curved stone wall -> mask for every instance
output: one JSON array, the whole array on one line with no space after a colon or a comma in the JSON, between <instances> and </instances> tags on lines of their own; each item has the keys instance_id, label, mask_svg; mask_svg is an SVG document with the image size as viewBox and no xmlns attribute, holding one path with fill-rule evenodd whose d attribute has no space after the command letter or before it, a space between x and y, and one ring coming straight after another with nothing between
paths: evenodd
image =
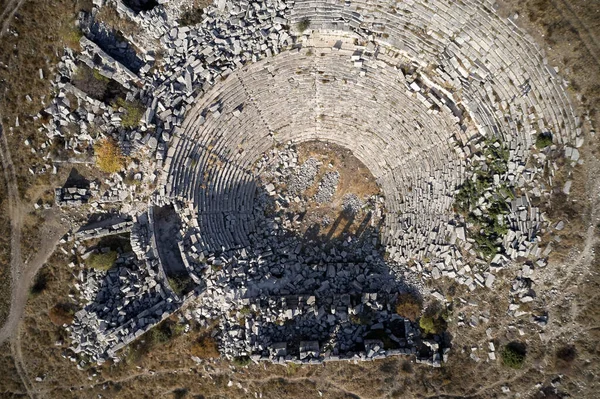
<instances>
[{"instance_id":1,"label":"curved stone wall","mask_svg":"<svg viewBox=\"0 0 600 399\"><path fill-rule=\"evenodd\" d=\"M511 159L520 163L527 159L533 135L541 131L551 131L558 142L570 141L579 132L560 83L551 76L535 48L497 19L478 20L477 15L487 13L486 8L473 8L470 22L443 40L444 24L427 34L438 39L423 43L422 35L413 35L411 41L406 38L407 29L402 37L395 37L391 16L378 34L364 41L360 34L366 25L372 27L378 23L346 18L347 10L336 8L349 23L330 25L336 14L328 7L305 7L300 3L293 8L293 20L310 19L311 28L321 28L295 48L237 70L198 98L170 147L167 162L169 173L167 192L169 196L192 201L199 214L199 226L209 250L241 247L248 244L247 235L251 231L254 188L252 165L268 148L282 143L315 140L329 141L350 149L371 171L383 189L387 210L383 241L398 262L440 252L430 245L445 245L454 191L465 178L470 162L467 144L472 139L500 137L511 150ZM482 30L502 32L508 38L485 51L477 42L488 43ZM535 51L534 56L520 58L523 62L515 62L515 54L522 50ZM406 50L416 46L422 50L418 53ZM412 21L413 26L425 25L423 21ZM228 226L227 219L233 217L237 222ZM360 30L351 22L360 21Z\"/></svg>"}]
</instances>

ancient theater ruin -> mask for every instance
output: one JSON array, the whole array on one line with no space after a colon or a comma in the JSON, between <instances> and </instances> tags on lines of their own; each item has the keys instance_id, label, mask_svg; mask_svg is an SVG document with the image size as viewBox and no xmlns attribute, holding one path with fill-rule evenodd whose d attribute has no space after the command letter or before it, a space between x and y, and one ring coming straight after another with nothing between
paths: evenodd
<instances>
[{"instance_id":1,"label":"ancient theater ruin","mask_svg":"<svg viewBox=\"0 0 600 399\"><path fill-rule=\"evenodd\" d=\"M65 51L55 83L58 93L49 109L48 138L62 137L65 124L76 122L84 133L66 142L74 151L92 141L111 137L127 155L140 159L134 185L112 176L106 190L82 190L92 211L108 204L120 204L120 217L82 228L66 238L81 247L88 239L129 231L132 250L107 271L78 268L81 307L69 329L73 352L97 363L119 358L120 350L174 313L202 324L218 322L216 337L222 356L258 361L315 363L338 360L369 360L389 356L415 356L417 361L439 366L452 355L451 342L443 332L426 333L415 319L395 311L399 298L409 295L419 301L444 303L446 297L428 286L428 280L451 279L471 292L493 289L497 273L518 258L529 258L533 269L544 266L551 247L540 245L539 232L548 226L537 205L546 197L555 168L535 146L541 137L564 147L568 163L576 165L583 140L561 79L537 46L509 20L499 18L490 1L459 1L279 0L215 1L194 25L181 26L181 1L150 5L113 0L96 2L96 11L109 6L138 26L139 32L117 43L110 30L91 15L82 15L81 55ZM96 71L142 108L136 127L124 122L134 112L125 106L112 107L71 83L76 70L81 64ZM518 304L529 293L517 280L513 301ZM69 189L60 190L61 206L73 206ZM76 111L64 106L68 96L77 98Z\"/></svg>"}]
</instances>

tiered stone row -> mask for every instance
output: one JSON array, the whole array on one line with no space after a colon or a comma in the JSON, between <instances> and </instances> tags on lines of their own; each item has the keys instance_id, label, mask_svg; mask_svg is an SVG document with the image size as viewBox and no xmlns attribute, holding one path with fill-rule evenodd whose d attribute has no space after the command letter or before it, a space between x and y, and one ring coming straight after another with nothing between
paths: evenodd
<instances>
[{"instance_id":1,"label":"tiered stone row","mask_svg":"<svg viewBox=\"0 0 600 399\"><path fill-rule=\"evenodd\" d=\"M237 217L235 226L239 231L223 229L228 215L248 215L254 196L251 168L260 155L277 142L323 140L348 147L370 169L383 188L389 210L386 236L391 236L390 244L407 256L420 254L431 240L431 231L445 231L435 224L448 222L453 190L461 181L464 165L454 148L461 131L451 112L443 110L431 117L432 111L409 90L401 72L394 67L373 57L373 52L355 44L352 34L344 38L325 34L315 36L306 49L290 51L268 60L255 63L233 74L203 97L190 113L166 159L171 171L167 185L170 196L194 202L199 214L200 237L217 234L225 238L217 241L222 246L243 245L243 234L252 229ZM395 231L406 226L416 226L411 236L415 245L411 248L397 242L406 238L395 235Z\"/></svg>"},{"instance_id":2,"label":"tiered stone row","mask_svg":"<svg viewBox=\"0 0 600 399\"><path fill-rule=\"evenodd\" d=\"M556 136L558 143L573 142L581 133L572 109L554 69L550 67L538 48L519 32L516 26L501 21L493 12L493 1L466 0L457 4L440 1L421 2L412 0L400 2L297 0L292 10L291 23L308 20L312 29L355 30L364 34L371 33L376 42L404 52L417 63L433 68L428 77L441 85L451 86L460 92L463 102L469 106L472 117L484 134L502 135L506 141L521 135L524 143L531 144L531 136L522 134L549 130Z\"/></svg>"}]
</instances>

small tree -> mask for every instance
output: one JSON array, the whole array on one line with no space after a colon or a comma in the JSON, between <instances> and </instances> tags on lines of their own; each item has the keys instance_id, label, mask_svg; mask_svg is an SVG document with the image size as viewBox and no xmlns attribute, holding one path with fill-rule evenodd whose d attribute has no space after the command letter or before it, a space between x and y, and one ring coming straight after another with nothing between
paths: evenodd
<instances>
[{"instance_id":1,"label":"small tree","mask_svg":"<svg viewBox=\"0 0 600 399\"><path fill-rule=\"evenodd\" d=\"M99 270L109 270L114 264L118 257L118 253L115 251L109 251L105 253L92 254L87 260L87 265L92 268Z\"/></svg>"},{"instance_id":2,"label":"small tree","mask_svg":"<svg viewBox=\"0 0 600 399\"><path fill-rule=\"evenodd\" d=\"M96 166L102 171L108 173L113 173L117 172L123 168L125 164L125 157L123 156L119 146L113 139L107 138L101 141L94 146L94 150L96 155Z\"/></svg>"},{"instance_id":3,"label":"small tree","mask_svg":"<svg viewBox=\"0 0 600 399\"><path fill-rule=\"evenodd\" d=\"M138 126L143 115L145 110L143 106L140 102L136 101L127 101L119 97L116 102L116 106L125 110L124 114L121 118L121 125L126 128L133 128Z\"/></svg>"},{"instance_id":4,"label":"small tree","mask_svg":"<svg viewBox=\"0 0 600 399\"><path fill-rule=\"evenodd\" d=\"M541 133L537 135L535 144L537 149L542 149L551 145L552 145L552 135L548 132L544 133Z\"/></svg>"},{"instance_id":5,"label":"small tree","mask_svg":"<svg viewBox=\"0 0 600 399\"><path fill-rule=\"evenodd\" d=\"M501 356L503 364L508 367L515 369L519 369L522 368L526 355L526 351L524 345L520 343L516 342L511 342L505 346L501 352Z\"/></svg>"},{"instance_id":6,"label":"small tree","mask_svg":"<svg viewBox=\"0 0 600 399\"><path fill-rule=\"evenodd\" d=\"M297 27L298 31L302 33L303 32L310 27L310 20L306 18L304 19L303 19L297 23Z\"/></svg>"}]
</instances>

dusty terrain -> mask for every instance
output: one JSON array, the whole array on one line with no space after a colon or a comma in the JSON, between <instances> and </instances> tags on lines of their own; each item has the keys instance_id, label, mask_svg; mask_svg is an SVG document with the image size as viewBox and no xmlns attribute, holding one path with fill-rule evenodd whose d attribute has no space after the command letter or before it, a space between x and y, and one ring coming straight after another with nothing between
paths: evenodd
<instances>
[{"instance_id":1,"label":"dusty terrain","mask_svg":"<svg viewBox=\"0 0 600 399\"><path fill-rule=\"evenodd\" d=\"M71 259L55 248L66 227L60 214L33 212L33 204L54 181L36 181L26 169L38 161L35 155L23 150L22 141L26 136L35 139L37 123L31 117L41 106L40 98L48 94L49 86L40 81L24 87L41 68L49 77L57 51L70 36L60 28L68 25L85 1L8 1L1 2L2 33L14 28L19 34L0 37L0 103L4 130L0 135L0 153L3 169L0 191L0 230L6 232L0 240L0 320L3 324L0 333L0 397L93 398L101 397L130 398L148 397L199 398L252 397L275 398L325 397L330 398L477 397L560 397L593 398L600 389L598 381L600 315L597 304L600 286L599 195L600 160L596 158L598 145L587 124L588 139L582 172L578 174L580 190L568 200L575 211L568 220L571 231L577 232L582 238L547 266L539 297L545 298L550 320L543 334L517 319L507 320L506 314L509 285L514 276L504 275L506 283L467 302L461 300L461 288L440 280L435 288L452 298L454 308L449 330L453 335L454 352L450 363L439 369L414 365L401 358L356 364L327 364L319 366L234 365L218 359L197 365L189 356L195 338L201 331L130 348L131 354L123 364L81 369L61 355L65 350L65 330L50 321L49 310L67 301L72 291L72 271L67 265ZM517 22L545 47L550 61L571 84L571 95L583 116L588 112L597 127L600 96L599 68L600 4L591 1L533 0L519 2L503 1L499 11L507 16L519 12ZM490 339L500 345L515 339L525 339L528 350L526 363L521 370L507 369L498 362L488 361L486 348ZM37 101L32 105L24 99L24 92L30 93ZM21 117L21 127L13 129L16 116ZM479 363L470 356L478 353ZM503 394L503 386L511 390ZM459 325L463 321L473 326Z\"/></svg>"},{"instance_id":2,"label":"dusty terrain","mask_svg":"<svg viewBox=\"0 0 600 399\"><path fill-rule=\"evenodd\" d=\"M311 158L316 159L321 165L314 182L304 193L306 200L298 203L292 202L289 209L290 212L303 215L303 223L299 233L304 235L307 229L326 218L330 221L328 225L324 226L315 237L309 238L337 238L344 234L354 234L368 215L368 220L372 219L369 211L363 210L353 215L349 215L343 211L344 196L355 194L363 203L367 203L372 196L382 195L380 189L371 173L351 152L337 145L311 141L303 143L297 146L299 165ZM331 201L320 203L313 198L318 193L319 185L326 173L335 173L339 173L339 180L334 194ZM285 190L285 186L279 188Z\"/></svg>"}]
</instances>

